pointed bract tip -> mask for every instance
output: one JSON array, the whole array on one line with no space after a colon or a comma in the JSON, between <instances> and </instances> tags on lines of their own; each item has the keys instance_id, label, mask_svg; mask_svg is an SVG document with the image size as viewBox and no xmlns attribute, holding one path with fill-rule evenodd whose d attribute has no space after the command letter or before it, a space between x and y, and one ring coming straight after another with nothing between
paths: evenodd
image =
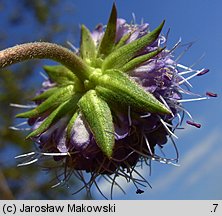
<instances>
[{"instance_id":1,"label":"pointed bract tip","mask_svg":"<svg viewBox=\"0 0 222 216\"><path fill-rule=\"evenodd\" d=\"M159 26L158 29L160 29L160 33L162 31L163 27L165 24L165 19L164 19Z\"/></svg>"},{"instance_id":2,"label":"pointed bract tip","mask_svg":"<svg viewBox=\"0 0 222 216\"><path fill-rule=\"evenodd\" d=\"M113 10L117 11L116 4L117 3L113 2L112 8L112 12Z\"/></svg>"},{"instance_id":3,"label":"pointed bract tip","mask_svg":"<svg viewBox=\"0 0 222 216\"><path fill-rule=\"evenodd\" d=\"M110 14L109 20L107 25L106 30L103 37L101 42L99 46L98 54L98 57L100 57L104 58L110 54L115 44L116 32L117 16L117 12L115 4L114 3Z\"/></svg>"}]
</instances>

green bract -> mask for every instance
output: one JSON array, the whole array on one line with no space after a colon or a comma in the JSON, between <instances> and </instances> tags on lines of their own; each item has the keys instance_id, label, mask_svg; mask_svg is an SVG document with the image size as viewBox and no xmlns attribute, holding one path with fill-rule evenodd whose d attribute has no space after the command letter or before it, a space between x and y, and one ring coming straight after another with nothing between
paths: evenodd
<instances>
[{"instance_id":1,"label":"green bract","mask_svg":"<svg viewBox=\"0 0 222 216\"><path fill-rule=\"evenodd\" d=\"M141 64L159 54L164 49L157 49L145 55L137 57L139 51L156 41L163 27L164 21L158 27L151 32L140 38L130 43L125 43L131 34L127 34L117 43L115 42L116 32L117 12L114 4L105 33L99 45L95 44L88 29L84 26L81 27L81 38L80 55L72 54L72 61L76 63L72 65L68 63L65 58L61 58L60 62L65 65L51 66L44 67L45 72L47 73L51 81L57 85L33 98L34 101L43 100L43 102L33 110L19 114L17 117L28 118L36 118L42 115L48 116L38 128L27 136L32 137L37 136L47 130L53 124L66 115L68 124L67 131L67 136L70 136L70 132L73 124L74 124L79 112L83 115L91 131L98 146L108 158L112 157L115 142L113 118L112 117L112 104L120 105L126 108L130 107L132 111L139 112L146 112L164 114L170 114L170 110L150 93L146 91L128 76L127 72L137 67Z\"/></svg>"},{"instance_id":2,"label":"green bract","mask_svg":"<svg viewBox=\"0 0 222 216\"><path fill-rule=\"evenodd\" d=\"M97 95L95 90L89 90L79 101L78 105L88 124L91 130L98 145L107 156L110 157L112 156L112 150L114 146L114 127L112 121L112 116L111 111L107 103Z\"/></svg>"}]
</instances>

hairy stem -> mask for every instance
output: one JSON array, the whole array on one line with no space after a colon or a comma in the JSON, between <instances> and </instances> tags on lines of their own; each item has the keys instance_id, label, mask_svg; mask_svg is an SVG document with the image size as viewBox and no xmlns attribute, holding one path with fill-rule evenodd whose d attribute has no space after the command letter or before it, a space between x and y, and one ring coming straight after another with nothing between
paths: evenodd
<instances>
[{"instance_id":1,"label":"hairy stem","mask_svg":"<svg viewBox=\"0 0 222 216\"><path fill-rule=\"evenodd\" d=\"M77 55L66 48L63 47L56 44L44 42L35 42L31 43L27 43L19 45L14 46L10 48L0 51L0 68L3 68L22 61L33 59L50 59L58 62L62 64L68 68L74 73L82 80L84 80L88 78L90 74L90 70L86 64Z\"/></svg>"}]
</instances>

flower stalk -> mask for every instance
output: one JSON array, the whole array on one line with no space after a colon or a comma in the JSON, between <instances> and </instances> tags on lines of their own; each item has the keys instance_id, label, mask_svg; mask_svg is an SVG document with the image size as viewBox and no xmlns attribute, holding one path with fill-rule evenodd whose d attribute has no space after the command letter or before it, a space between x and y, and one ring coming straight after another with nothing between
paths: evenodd
<instances>
[{"instance_id":1,"label":"flower stalk","mask_svg":"<svg viewBox=\"0 0 222 216\"><path fill-rule=\"evenodd\" d=\"M85 64L84 63L81 58L76 55L76 54L65 48L59 45L51 43L45 42L34 42L32 43L28 43L19 45L0 51L0 67L3 68L11 65L17 63L33 59L48 59L53 60L60 63L65 66L69 69L75 74L76 74L79 79L84 80L88 77L89 77L90 72L90 68Z\"/></svg>"}]
</instances>

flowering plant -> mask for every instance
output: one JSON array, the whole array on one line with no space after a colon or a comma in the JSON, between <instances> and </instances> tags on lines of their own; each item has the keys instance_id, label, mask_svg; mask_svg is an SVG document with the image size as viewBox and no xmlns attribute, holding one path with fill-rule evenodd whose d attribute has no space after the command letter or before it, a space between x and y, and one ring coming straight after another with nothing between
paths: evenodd
<instances>
[{"instance_id":1,"label":"flowering plant","mask_svg":"<svg viewBox=\"0 0 222 216\"><path fill-rule=\"evenodd\" d=\"M107 26L98 25L92 33L83 25L81 29L81 42L80 49L74 52L55 44L43 42L37 42L18 45L0 52L0 68L22 61L35 58L55 60L61 64L54 66L45 66L44 70L48 76L33 99L34 106L25 106L28 110L17 115L18 118L26 118L31 130L27 137L37 144L39 151L18 156L18 158L26 157L26 161L19 165L27 165L35 162L45 156L53 156L58 163L58 170L62 167L64 171L59 183L68 179L72 173L79 177L88 191L94 183L102 194L97 184L97 177L101 176L111 182L111 190L115 185L121 188L116 181L117 177L121 176L134 183L137 189L137 193L143 193L139 186L149 182L135 169L138 165L154 160L170 164L178 163L178 153L173 138L175 129L181 125L184 112L191 118L187 123L200 128L200 124L194 122L189 112L185 110L182 103L188 99L183 99L184 94L192 95L188 88L182 88L189 84L189 79L206 73L209 69L195 70L185 66L173 59L173 52L179 45L179 41L170 51L166 47L166 37L160 33L164 25L164 21L154 30L150 32L148 23L139 24L127 24L125 20L117 18L116 8L114 4ZM169 137L172 141L176 151L176 158L172 159L160 156L155 153L155 146L163 148ZM84 179L82 172L90 173L91 177L87 183ZM189 100L200 100L217 94L208 92L207 96ZM185 79L185 74L193 74ZM137 178L132 174L136 172Z\"/></svg>"}]
</instances>

